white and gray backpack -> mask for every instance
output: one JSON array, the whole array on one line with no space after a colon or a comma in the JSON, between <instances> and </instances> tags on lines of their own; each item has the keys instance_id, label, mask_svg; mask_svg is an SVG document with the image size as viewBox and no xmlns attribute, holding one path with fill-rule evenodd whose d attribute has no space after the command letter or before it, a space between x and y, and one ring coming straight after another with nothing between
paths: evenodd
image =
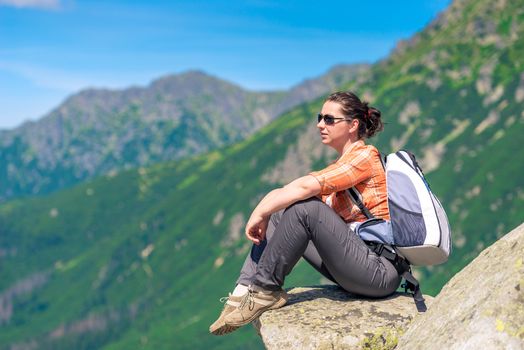
<instances>
[{"instance_id":1,"label":"white and gray backpack","mask_svg":"<svg viewBox=\"0 0 524 350\"><path fill-rule=\"evenodd\" d=\"M386 156L386 177L388 193L388 202L390 213L394 243L400 253L413 265L423 266L440 264L446 262L451 252L451 233L449 223L444 209L440 202L431 190L420 167L417 162L414 155L407 151L403 150Z\"/></svg>"},{"instance_id":2,"label":"white and gray backpack","mask_svg":"<svg viewBox=\"0 0 524 350\"><path fill-rule=\"evenodd\" d=\"M365 206L359 192L354 187L347 190L349 196L365 215L369 219L356 227L356 232L377 253L385 256L394 262L399 273L406 279L413 292L419 311L424 311L425 307L418 282L411 273L410 265L425 266L440 264L446 262L451 252L451 232L448 220L443 207L432 191L424 175L413 154L405 150L389 154L382 163L385 167L390 221L375 218ZM403 258L398 260L397 255Z\"/></svg>"},{"instance_id":3,"label":"white and gray backpack","mask_svg":"<svg viewBox=\"0 0 524 350\"><path fill-rule=\"evenodd\" d=\"M385 167L389 210L391 221L384 225L375 225L378 223L363 205L361 196L354 188L350 189L350 196L359 207L370 220L362 224L357 228L357 232L364 241L382 243L391 246L412 265L423 266L440 264L446 262L451 252L451 233L447 217L443 207L432 191L425 177L413 154L405 150L402 150L388 155L385 159Z\"/></svg>"}]
</instances>

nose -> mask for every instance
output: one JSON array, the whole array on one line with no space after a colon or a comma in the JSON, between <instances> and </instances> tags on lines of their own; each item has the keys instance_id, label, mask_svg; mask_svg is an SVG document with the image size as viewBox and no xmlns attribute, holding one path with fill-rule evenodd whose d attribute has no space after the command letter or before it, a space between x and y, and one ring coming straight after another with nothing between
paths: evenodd
<instances>
[{"instance_id":1,"label":"nose","mask_svg":"<svg viewBox=\"0 0 524 350\"><path fill-rule=\"evenodd\" d=\"M317 124L317 128L321 129L325 128L325 124L324 119L321 119Z\"/></svg>"}]
</instances>

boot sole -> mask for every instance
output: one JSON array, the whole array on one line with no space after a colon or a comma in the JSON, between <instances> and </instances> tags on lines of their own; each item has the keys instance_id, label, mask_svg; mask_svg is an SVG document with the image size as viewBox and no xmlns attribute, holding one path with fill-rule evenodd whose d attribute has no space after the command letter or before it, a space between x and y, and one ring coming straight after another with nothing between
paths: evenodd
<instances>
[{"instance_id":1,"label":"boot sole","mask_svg":"<svg viewBox=\"0 0 524 350\"><path fill-rule=\"evenodd\" d=\"M210 331L211 334L216 335L223 335L228 334L238 329L239 327L225 324L224 325L220 327L213 331ZM268 309L268 310L272 310L277 309L283 306L278 303Z\"/></svg>"},{"instance_id":2,"label":"boot sole","mask_svg":"<svg viewBox=\"0 0 524 350\"><path fill-rule=\"evenodd\" d=\"M219 336L228 334L238 329L239 327L232 326L225 324L224 325L211 332L210 333L214 335L219 335Z\"/></svg>"},{"instance_id":3,"label":"boot sole","mask_svg":"<svg viewBox=\"0 0 524 350\"><path fill-rule=\"evenodd\" d=\"M287 302L287 298L283 298L278 301L278 302L267 308L263 308L256 312L254 315L247 319L241 322L235 323L226 323L227 326L231 326L237 328L245 325L251 322L257 318L263 313L266 311L270 310L274 310L283 307Z\"/></svg>"}]
</instances>

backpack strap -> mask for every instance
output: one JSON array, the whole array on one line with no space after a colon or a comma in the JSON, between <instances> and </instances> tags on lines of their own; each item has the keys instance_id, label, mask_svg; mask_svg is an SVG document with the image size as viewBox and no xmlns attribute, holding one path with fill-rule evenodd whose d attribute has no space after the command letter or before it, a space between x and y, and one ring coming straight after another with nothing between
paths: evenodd
<instances>
[{"instance_id":1,"label":"backpack strap","mask_svg":"<svg viewBox=\"0 0 524 350\"><path fill-rule=\"evenodd\" d=\"M393 264L401 276L405 279L406 283L402 285L406 293L412 294L415 304L417 308L418 312L423 312L427 311L427 307L424 300L420 287L418 280L413 276L410 264L407 260L397 255L397 256Z\"/></svg>"},{"instance_id":2,"label":"backpack strap","mask_svg":"<svg viewBox=\"0 0 524 350\"><path fill-rule=\"evenodd\" d=\"M410 264L407 260L401 257L395 252L388 249L386 245L380 243L370 242L365 242L370 248L374 252L379 256L383 256L391 262L401 277L407 281L401 286L404 288L405 292L412 295L418 312L424 312L428 310L420 288L420 285L417 279L413 276Z\"/></svg>"},{"instance_id":3,"label":"backpack strap","mask_svg":"<svg viewBox=\"0 0 524 350\"><path fill-rule=\"evenodd\" d=\"M360 210L366 217L368 219L370 219L375 218L364 204L362 200L362 197L360 193L356 188L357 187L352 187L346 190L349 196L352 201Z\"/></svg>"},{"instance_id":4,"label":"backpack strap","mask_svg":"<svg viewBox=\"0 0 524 350\"><path fill-rule=\"evenodd\" d=\"M418 312L423 312L427 311L427 307L421 291L419 282L413 275L410 268L401 275L406 281L406 283L402 285L405 289L406 293L412 294Z\"/></svg>"},{"instance_id":5,"label":"backpack strap","mask_svg":"<svg viewBox=\"0 0 524 350\"><path fill-rule=\"evenodd\" d=\"M380 152L379 155L380 160L384 170L386 170L387 155L384 154Z\"/></svg>"}]
</instances>

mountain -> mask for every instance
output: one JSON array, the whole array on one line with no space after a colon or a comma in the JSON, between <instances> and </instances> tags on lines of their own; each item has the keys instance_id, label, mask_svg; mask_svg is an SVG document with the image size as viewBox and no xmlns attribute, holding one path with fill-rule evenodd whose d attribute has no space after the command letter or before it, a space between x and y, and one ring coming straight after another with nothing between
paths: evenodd
<instances>
[{"instance_id":1,"label":"mountain","mask_svg":"<svg viewBox=\"0 0 524 350\"><path fill-rule=\"evenodd\" d=\"M0 131L0 200L25 195L48 193L74 184L97 175L117 172L121 170L168 160L174 160L202 153L243 139L285 111L303 102L327 93L342 83L346 82L367 69L368 64L337 66L322 76L302 82L287 91L269 92L253 92L199 71L191 71L177 75L166 76L156 80L146 87L134 87L123 90L91 89L85 90L66 99L63 103L37 122L28 122L15 129Z\"/></svg>"},{"instance_id":2,"label":"mountain","mask_svg":"<svg viewBox=\"0 0 524 350\"><path fill-rule=\"evenodd\" d=\"M219 299L230 291L249 246L241 232L253 206L267 191L295 177L326 165L336 155L321 146L314 116L321 107L322 97L292 108L241 142L190 158L107 174L46 196L12 200L0 206L0 349L23 348L54 349L212 348L221 349L262 347L254 331L248 327L225 337L212 337L206 329L220 311ZM524 130L524 42L524 1L456 1L424 30L408 41L400 44L392 55L338 88L356 90L382 111L386 130L371 141L385 153L404 146L418 156L431 186L447 210L453 234L454 250L448 263L417 271L424 293L435 295L452 276L504 233L524 222L524 183L521 176L524 153L519 141ZM325 283L308 265L301 261L286 281L286 287Z\"/></svg>"}]
</instances>

